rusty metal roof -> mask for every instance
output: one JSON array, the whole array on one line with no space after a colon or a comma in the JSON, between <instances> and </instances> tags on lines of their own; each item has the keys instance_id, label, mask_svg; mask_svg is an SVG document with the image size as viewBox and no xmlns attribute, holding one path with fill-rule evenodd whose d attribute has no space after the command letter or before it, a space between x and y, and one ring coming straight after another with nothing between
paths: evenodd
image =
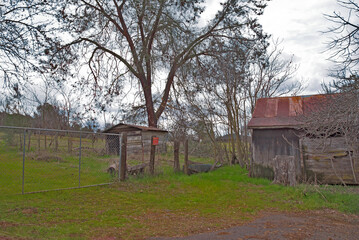
<instances>
[{"instance_id":1,"label":"rusty metal roof","mask_svg":"<svg viewBox=\"0 0 359 240\"><path fill-rule=\"evenodd\" d=\"M154 127L151 127L143 126L128 124L120 123L116 125L103 131L105 133L116 133L136 130L145 131L151 131L164 132L168 132L168 131Z\"/></svg>"},{"instance_id":2,"label":"rusty metal roof","mask_svg":"<svg viewBox=\"0 0 359 240\"><path fill-rule=\"evenodd\" d=\"M248 125L249 128L277 128L294 127L299 125L300 123L298 116L307 114L314 111L316 109L320 108L320 104L327 102L328 98L335 95L323 94L320 95L297 96L287 97L263 98L258 99L251 119Z\"/></svg>"}]
</instances>

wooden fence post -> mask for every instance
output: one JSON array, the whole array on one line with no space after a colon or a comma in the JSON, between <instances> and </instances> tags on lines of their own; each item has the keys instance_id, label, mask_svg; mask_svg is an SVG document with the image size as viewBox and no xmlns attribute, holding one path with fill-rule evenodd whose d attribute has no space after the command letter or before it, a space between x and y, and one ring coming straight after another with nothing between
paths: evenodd
<instances>
[{"instance_id":1,"label":"wooden fence post","mask_svg":"<svg viewBox=\"0 0 359 240\"><path fill-rule=\"evenodd\" d=\"M184 173L187 175L189 175L188 164L188 140L186 137L184 144L184 151L185 149L184 156L185 154L184 159Z\"/></svg>"},{"instance_id":2,"label":"wooden fence post","mask_svg":"<svg viewBox=\"0 0 359 240\"><path fill-rule=\"evenodd\" d=\"M151 145L150 160L150 166L149 164L150 174L153 175L154 175L154 171L155 159L155 155L156 145L154 145L154 140L155 136L152 136L151 139Z\"/></svg>"},{"instance_id":3,"label":"wooden fence post","mask_svg":"<svg viewBox=\"0 0 359 240\"><path fill-rule=\"evenodd\" d=\"M70 134L68 133L67 135L68 139L67 143L68 141L68 152L71 153L72 151L72 147L73 143L72 145L72 139Z\"/></svg>"},{"instance_id":4,"label":"wooden fence post","mask_svg":"<svg viewBox=\"0 0 359 240\"><path fill-rule=\"evenodd\" d=\"M58 150L58 134L56 131L55 135L54 139L55 137L55 152L59 151Z\"/></svg>"},{"instance_id":5,"label":"wooden fence post","mask_svg":"<svg viewBox=\"0 0 359 240\"><path fill-rule=\"evenodd\" d=\"M175 140L174 143L174 170L175 172L179 172L180 170L179 155L180 142L177 140Z\"/></svg>"},{"instance_id":6,"label":"wooden fence post","mask_svg":"<svg viewBox=\"0 0 359 240\"><path fill-rule=\"evenodd\" d=\"M125 181L126 177L127 159L127 134L125 133L123 133L122 137L122 141L120 146L121 150L121 154L120 171L120 181Z\"/></svg>"},{"instance_id":7,"label":"wooden fence post","mask_svg":"<svg viewBox=\"0 0 359 240\"><path fill-rule=\"evenodd\" d=\"M37 131L37 136L38 150L39 152L41 149L40 141L41 139L41 135L40 130L38 133Z\"/></svg>"}]
</instances>

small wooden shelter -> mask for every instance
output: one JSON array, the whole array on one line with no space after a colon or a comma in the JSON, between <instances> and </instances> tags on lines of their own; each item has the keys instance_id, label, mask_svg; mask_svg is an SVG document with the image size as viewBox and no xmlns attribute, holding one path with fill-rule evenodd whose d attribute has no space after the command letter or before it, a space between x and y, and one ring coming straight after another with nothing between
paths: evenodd
<instances>
[{"instance_id":1,"label":"small wooden shelter","mask_svg":"<svg viewBox=\"0 0 359 240\"><path fill-rule=\"evenodd\" d=\"M295 174L294 178L299 182L316 181L320 183L335 184L356 184L351 165L350 151L346 148L344 137L334 136L327 140L323 148L323 141L316 138L306 136L299 130L301 125L300 116L304 116L314 109L318 102L325 103L325 98L329 95L312 95L310 96L282 97L258 99L255 108L252 118L247 126L252 130L252 157L250 169L251 176L275 179L276 166L278 166L278 159L291 166L291 174ZM355 172L359 175L359 166L356 166ZM294 176L290 176L292 180Z\"/></svg>"},{"instance_id":2,"label":"small wooden shelter","mask_svg":"<svg viewBox=\"0 0 359 240\"><path fill-rule=\"evenodd\" d=\"M159 138L158 148L157 146L158 151L165 151L165 142L167 139L168 131L153 127L140 126L136 125L120 123L105 130L104 129L104 133L119 134L118 136L114 135L108 135L106 139L106 146L108 154L114 154L118 155L120 147L120 134L125 133L127 134L127 154L145 154L150 152L152 135Z\"/></svg>"}]
</instances>

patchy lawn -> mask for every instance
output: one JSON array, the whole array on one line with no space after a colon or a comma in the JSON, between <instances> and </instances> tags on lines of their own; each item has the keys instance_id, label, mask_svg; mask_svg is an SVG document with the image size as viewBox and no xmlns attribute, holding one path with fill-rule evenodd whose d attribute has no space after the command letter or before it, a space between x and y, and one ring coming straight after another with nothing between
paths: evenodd
<instances>
[{"instance_id":1,"label":"patchy lawn","mask_svg":"<svg viewBox=\"0 0 359 240\"><path fill-rule=\"evenodd\" d=\"M26 195L17 195L9 194L0 196L0 238L19 239L139 239L158 236L180 236L221 229L245 223L255 218L264 212L300 212L325 209L333 209L347 213L359 214L359 195L356 187L346 188L338 186L332 187L300 186L295 188L273 185L269 180L248 178L247 172L239 167L222 167L214 172L189 176L167 173L153 177L145 176L141 178L134 178L124 183L118 183L108 186L51 192Z\"/></svg>"}]
</instances>

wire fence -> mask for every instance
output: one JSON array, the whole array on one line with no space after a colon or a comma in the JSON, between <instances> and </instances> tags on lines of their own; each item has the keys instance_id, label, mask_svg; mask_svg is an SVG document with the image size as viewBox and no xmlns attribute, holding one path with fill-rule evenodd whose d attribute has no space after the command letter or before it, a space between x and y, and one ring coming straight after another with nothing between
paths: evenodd
<instances>
[{"instance_id":1,"label":"wire fence","mask_svg":"<svg viewBox=\"0 0 359 240\"><path fill-rule=\"evenodd\" d=\"M185 148L182 143L178 150L180 163L175 166L175 149L173 139L169 141L168 136L161 136L155 150L154 169L151 173L150 166L151 162L150 155L152 143L151 135L126 134L126 142L123 149L122 134L85 132L65 130L44 129L0 126L0 193L5 194L21 194L104 185L113 183L120 180L121 160L121 151L125 151L126 161L124 173L124 177L128 178L134 175L140 175L150 173L160 174L165 172L183 170ZM208 146L197 141L190 140L188 152L192 156L190 160L204 162L210 151Z\"/></svg>"},{"instance_id":2,"label":"wire fence","mask_svg":"<svg viewBox=\"0 0 359 240\"><path fill-rule=\"evenodd\" d=\"M118 150L109 144L113 139L118 139L118 134L109 134L62 130L41 129L13 127L0 127L0 167L3 172L0 178L0 185L2 193L11 192L22 193L22 194L42 191L93 186L107 184L111 183L115 180L113 175L109 175L106 171L111 162L119 161Z\"/></svg>"}]
</instances>

